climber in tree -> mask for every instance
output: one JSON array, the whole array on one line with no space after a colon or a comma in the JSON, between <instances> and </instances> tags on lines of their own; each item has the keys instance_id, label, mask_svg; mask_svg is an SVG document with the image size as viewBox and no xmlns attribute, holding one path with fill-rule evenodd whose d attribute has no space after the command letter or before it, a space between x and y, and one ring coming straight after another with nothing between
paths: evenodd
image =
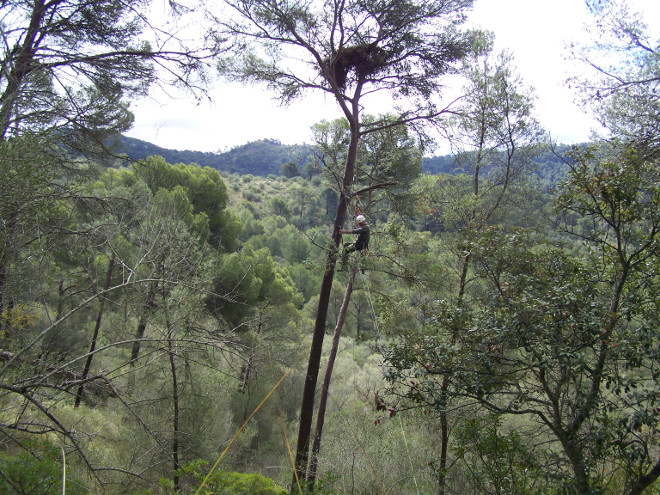
<instances>
[{"instance_id":1,"label":"climber in tree","mask_svg":"<svg viewBox=\"0 0 660 495\"><path fill-rule=\"evenodd\" d=\"M358 236L355 242L346 245L343 251L341 262L342 267L345 265L348 255L353 252L358 251L363 251L368 249L370 238L370 228L364 216L360 214L358 214L355 219L358 226L357 228L349 230L339 230L339 234L357 234Z\"/></svg>"}]
</instances>

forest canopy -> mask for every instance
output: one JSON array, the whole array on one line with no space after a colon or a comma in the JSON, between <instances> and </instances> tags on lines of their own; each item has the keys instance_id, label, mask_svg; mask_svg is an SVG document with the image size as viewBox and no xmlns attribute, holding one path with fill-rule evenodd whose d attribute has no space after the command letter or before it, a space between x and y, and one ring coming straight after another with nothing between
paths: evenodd
<instances>
[{"instance_id":1,"label":"forest canopy","mask_svg":"<svg viewBox=\"0 0 660 495\"><path fill-rule=\"evenodd\" d=\"M572 52L594 70L593 77L571 82L608 133L574 147L551 142L535 116L534 95L508 53L494 51L492 34L459 29L471 2L330 2L230 1L239 17L201 16L200 39L184 43L150 20L142 2L68 0L2 2L0 185L0 493L150 494L529 493L656 494L660 472L658 385L660 291L659 42L623 1L587 2L593 14L594 40ZM174 152L121 136L133 121L127 102L154 84L203 91L208 69L234 79L265 82L285 100L319 89L338 99L338 118L315 123L310 144L287 147L274 140L255 141L223 153ZM363 91L379 87L415 101L405 112L370 115L361 111ZM306 51L315 72L281 71L286 42ZM446 75L461 77L463 97L449 107L432 106ZM427 157L428 126L442 130L450 155ZM367 249L347 251L365 222L371 235ZM204 14L172 2L176 16ZM244 34L256 44L248 57ZM446 31L426 31L430 22Z\"/></svg>"}]
</instances>

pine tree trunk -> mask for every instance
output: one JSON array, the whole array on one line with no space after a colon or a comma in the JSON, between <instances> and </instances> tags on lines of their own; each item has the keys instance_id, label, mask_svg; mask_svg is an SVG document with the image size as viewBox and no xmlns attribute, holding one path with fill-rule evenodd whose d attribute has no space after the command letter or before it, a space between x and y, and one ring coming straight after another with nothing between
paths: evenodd
<instances>
[{"instance_id":1,"label":"pine tree trunk","mask_svg":"<svg viewBox=\"0 0 660 495\"><path fill-rule=\"evenodd\" d=\"M89 352L86 361L81 379L82 382L79 387L77 393L74 408L78 408L82 400L84 393L84 382L88 377L92 362L101 325L105 302L105 295L99 297L99 308ZM115 260L114 255L109 262L104 289L104 292L108 290L110 286L113 268L114 268Z\"/></svg>"},{"instance_id":2,"label":"pine tree trunk","mask_svg":"<svg viewBox=\"0 0 660 495\"><path fill-rule=\"evenodd\" d=\"M155 298L158 287L158 282L154 281L149 283L150 284L146 299L144 304L142 313L139 320L132 349L130 361L131 366L135 365L140 353L141 345L141 340L144 336L149 313L151 312L155 305Z\"/></svg>"},{"instance_id":3,"label":"pine tree trunk","mask_svg":"<svg viewBox=\"0 0 660 495\"><path fill-rule=\"evenodd\" d=\"M354 120L349 120L351 127L351 139L347 155L340 199L338 203L332 233L333 243L328 252L325 270L320 290L314 329L302 399L295 465L297 480L294 474L292 489L296 489L297 481L305 482L307 478L307 467L309 459L309 446L314 410L314 401L323 345L329 303L337 258L337 252L341 238L339 231L343 226L348 204L347 192L350 191L353 182L359 134L357 121L358 109L354 108Z\"/></svg>"},{"instance_id":4,"label":"pine tree trunk","mask_svg":"<svg viewBox=\"0 0 660 495\"><path fill-rule=\"evenodd\" d=\"M175 490L178 494L179 488L179 477L176 471L180 468L179 461L179 393L177 373L175 358L175 352L172 340L172 336L169 337L168 344L168 351L172 377L172 389L173 411L173 435L172 444L173 476L173 481Z\"/></svg>"},{"instance_id":5,"label":"pine tree trunk","mask_svg":"<svg viewBox=\"0 0 660 495\"><path fill-rule=\"evenodd\" d=\"M316 477L318 464L318 455L320 451L320 447L330 385L341 334L352 292L355 277L358 268L356 264L352 269L350 280L346 288L342 304L334 332L332 345L322 387L317 416L316 430L312 447L312 455L310 464L308 480L310 485L310 489L313 488Z\"/></svg>"}]
</instances>

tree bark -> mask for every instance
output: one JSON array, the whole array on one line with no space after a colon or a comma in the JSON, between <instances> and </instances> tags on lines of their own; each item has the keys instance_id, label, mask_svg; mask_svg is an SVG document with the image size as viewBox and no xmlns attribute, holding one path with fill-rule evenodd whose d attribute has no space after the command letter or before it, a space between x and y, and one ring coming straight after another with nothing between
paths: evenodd
<instances>
[{"instance_id":1,"label":"tree bark","mask_svg":"<svg viewBox=\"0 0 660 495\"><path fill-rule=\"evenodd\" d=\"M302 399L295 465L298 480L305 482L307 478L307 468L309 457L309 445L314 409L314 400L319 370L329 303L334 275L338 249L341 237L339 231L343 226L348 204L347 194L351 187L353 182L359 136L357 104L354 104L353 115L347 115L351 129L351 136L342 183L342 189L336 212L332 235L333 244L329 250L327 257L325 270L321 285L309 359ZM292 490L296 488L296 476L294 476Z\"/></svg>"},{"instance_id":2,"label":"tree bark","mask_svg":"<svg viewBox=\"0 0 660 495\"><path fill-rule=\"evenodd\" d=\"M640 495L653 483L660 477L660 459L658 461L651 470L650 472L645 475L640 477L638 481L633 485L627 495Z\"/></svg>"},{"instance_id":3,"label":"tree bark","mask_svg":"<svg viewBox=\"0 0 660 495\"><path fill-rule=\"evenodd\" d=\"M84 394L84 385L85 381L88 377L92 362L101 325L106 297L103 296L99 298L99 309L97 315L95 326L89 352L86 361L81 379L82 381L78 389L74 406L77 410L81 402ZM107 292L110 286L113 268L114 268L115 260L114 255L110 260L107 271L104 289L104 293Z\"/></svg>"},{"instance_id":4,"label":"tree bark","mask_svg":"<svg viewBox=\"0 0 660 495\"><path fill-rule=\"evenodd\" d=\"M5 326L9 326L4 322L5 319L4 314L5 310L4 295L4 291L5 289L7 276L6 275L6 266L4 262L4 252L0 250L0 332L3 332L4 336L3 340L9 341Z\"/></svg>"},{"instance_id":5,"label":"tree bark","mask_svg":"<svg viewBox=\"0 0 660 495\"><path fill-rule=\"evenodd\" d=\"M179 393L177 373L175 358L175 352L171 334L168 340L168 351L172 377L172 389L173 411L173 432L172 449L173 473L173 480L175 492L179 492L179 477L177 473L179 467Z\"/></svg>"},{"instance_id":6,"label":"tree bark","mask_svg":"<svg viewBox=\"0 0 660 495\"><path fill-rule=\"evenodd\" d=\"M449 439L449 434L447 413L445 409L439 413L441 432L441 446L438 485L438 495L445 495L446 485L447 459ZM444 375L441 390L441 400L446 400L450 380L448 376Z\"/></svg>"},{"instance_id":7,"label":"tree bark","mask_svg":"<svg viewBox=\"0 0 660 495\"><path fill-rule=\"evenodd\" d=\"M318 465L318 456L320 451L320 447L330 385L341 334L350 300L353 289L354 280L358 269L357 265L353 266L349 282L346 288L338 319L335 327L332 344L327 365L319 403L319 409L317 413L317 418L316 429L312 447L312 453L309 471L308 480L310 484L310 488L313 488L316 477Z\"/></svg>"},{"instance_id":8,"label":"tree bark","mask_svg":"<svg viewBox=\"0 0 660 495\"><path fill-rule=\"evenodd\" d=\"M13 237L13 233L18 221L18 211L13 211L9 216L9 220L3 220L3 224L5 240L0 248L0 330L4 330L4 340L8 340L11 336L8 322L4 322L2 316L5 310L12 305L6 301L5 297L8 274L8 269L10 262L10 249L8 248L9 240Z\"/></svg>"},{"instance_id":9,"label":"tree bark","mask_svg":"<svg viewBox=\"0 0 660 495\"><path fill-rule=\"evenodd\" d=\"M141 340L144 336L148 319L148 315L155 305L155 298L158 287L158 282L154 281L149 283L150 284L146 299L144 304L142 313L139 320L132 349L130 361L131 366L134 366L139 356L141 345Z\"/></svg>"},{"instance_id":10,"label":"tree bark","mask_svg":"<svg viewBox=\"0 0 660 495\"><path fill-rule=\"evenodd\" d=\"M335 241L334 249L330 250L327 258L325 271L321 286L314 329L302 399L295 465L299 480L305 481L308 459L309 442L314 406L314 398L319 370L329 302L334 274L334 269L336 262L336 249L339 241ZM346 209L346 200L342 194L335 221L335 227L339 217L343 219Z\"/></svg>"}]
</instances>

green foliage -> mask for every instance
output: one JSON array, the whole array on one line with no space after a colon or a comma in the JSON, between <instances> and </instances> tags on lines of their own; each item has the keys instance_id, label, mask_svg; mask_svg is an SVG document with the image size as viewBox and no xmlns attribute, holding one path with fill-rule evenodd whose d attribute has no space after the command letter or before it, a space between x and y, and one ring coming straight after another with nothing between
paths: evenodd
<instances>
[{"instance_id":1,"label":"green foliage","mask_svg":"<svg viewBox=\"0 0 660 495\"><path fill-rule=\"evenodd\" d=\"M544 453L528 450L526 439L520 432L514 430L508 431L502 428L502 418L498 416L474 416L465 420L455 428L455 443L452 450L460 462L465 463L466 481L470 484L469 493L492 494L516 494L523 495L534 493L539 495L555 493L556 489L550 480L544 478L544 468L542 464Z\"/></svg>"},{"instance_id":2,"label":"green foliage","mask_svg":"<svg viewBox=\"0 0 660 495\"><path fill-rule=\"evenodd\" d=\"M84 241L82 236L52 237L54 282L43 299L58 304L58 278L81 292L71 295L63 288L63 311L74 307L102 281L112 252L122 260L127 274L154 281L155 295L149 300L149 285L143 282L109 294L100 336L106 347L95 356L95 371L122 369L111 383L149 428L148 433L133 416L124 417L118 401L108 395L75 413L60 405L56 416L91 435L83 444L92 461L129 469L124 450L152 449L154 457L135 461L150 482L164 475L171 481L170 432L153 426L170 424L172 414L167 341L177 349L173 360L179 372L180 427L182 462L192 450L209 457L270 389L269 378L305 352L304 335L311 325L304 315L314 312L328 237L323 190L329 201L338 199L326 182L314 184L299 178L242 176L223 179L198 167L171 166L154 157L133 169L107 169L100 177L76 185L80 196L102 198L69 207L65 225L71 231L83 226L95 234ZM386 225L375 220L374 254L364 261L369 271L357 278L343 333L340 347L332 390L341 401L387 489L399 493L434 492L438 440L436 415L449 405L438 378L449 373L455 386L450 393L483 401L500 397L514 376L518 387L525 382L515 364L528 371L541 362L557 371L562 364L582 373L591 368L599 326L603 325L605 285L594 283L594 273L615 275L617 271L593 270L599 244L615 259L611 231L593 221L595 212L621 208L621 225L638 217L634 229L624 230L627 247L642 246L654 218L653 171L633 154L601 163L583 147L572 169L573 190L563 189L560 203L591 249L583 249L574 242L556 247L536 231L486 226L476 235L465 235L466 214L474 208L470 176L426 176L414 183L419 217L391 214ZM627 372L607 376L606 391L581 435L590 440L589 466L617 463L620 486L632 479L635 466L649 467L646 453L657 437L651 362L657 361L657 338L652 321L657 321L660 286L654 277L656 258L630 264L639 292L623 291L628 298L619 311L620 323L610 340L615 366ZM569 482L569 465L549 433L529 420L502 417L451 427L449 488L470 482L475 486L490 480L513 493ZM370 467L356 448L340 414L330 412L320 466L338 477L328 486L315 485L319 493L380 490ZM261 465L283 463L277 405L268 403L225 459L229 470L257 471ZM401 447L401 429L391 420L412 417L391 404L394 417L373 411L373 392L385 386L369 345L381 346L390 338L398 345L390 347L388 377L399 379L390 395L435 412L404 430L411 447L406 454ZM52 362L56 350L76 356L86 345L97 305L81 308L42 340L42 359ZM241 250L229 254L209 249L210 213L220 208L241 221ZM370 159L359 163L365 186L380 171L368 165L383 157L381 182L395 178L390 167L416 158L413 147L401 155L370 142ZM23 335L33 335L44 325L38 307L16 298L11 320ZM455 303L456 261L467 249L471 254L469 303L462 306ZM282 414L290 429L297 420L301 375L282 385ZM113 343L132 339L141 316L147 321L139 367L132 371L125 348ZM338 275L331 296L328 330L335 324L346 280ZM532 392L505 405L510 415L521 415ZM532 423L550 449L528 443ZM527 348L535 349L544 359L526 364ZM254 191L263 201L249 204L242 193ZM589 196L599 196L598 209L587 210ZM108 433L108 425L122 425L123 436ZM500 217L506 222L519 213L510 208ZM582 390L576 385L564 393L577 398ZM290 472L283 472L277 482L288 485ZM274 204L289 216L272 214ZM505 464L516 477L501 475ZM124 282L118 269L112 284ZM550 230L552 240L567 235ZM588 181L595 169L600 182ZM105 425L103 438L93 434ZM112 477L124 486L120 473ZM625 400L625 411L615 406Z\"/></svg>"},{"instance_id":3,"label":"green foliage","mask_svg":"<svg viewBox=\"0 0 660 495\"><path fill-rule=\"evenodd\" d=\"M363 120L366 128L373 127L377 129L367 134L360 141L355 171L355 181L353 188L357 191L364 189L370 190L366 203L386 202L389 211L409 210L409 189L420 174L422 169L421 151L415 139L410 135L407 127L402 125L385 125L397 121L393 115L365 116ZM346 119L337 119L331 122L323 121L313 127L315 146L315 165L322 170L329 184L336 182L342 175L346 157L346 148L350 138L350 130ZM335 201L330 191L324 192L326 204Z\"/></svg>"},{"instance_id":4,"label":"green foliage","mask_svg":"<svg viewBox=\"0 0 660 495\"><path fill-rule=\"evenodd\" d=\"M290 214L288 207L286 203L283 199L279 197L275 197L270 200L270 208L274 215L281 216L287 218Z\"/></svg>"},{"instance_id":5,"label":"green foliage","mask_svg":"<svg viewBox=\"0 0 660 495\"><path fill-rule=\"evenodd\" d=\"M191 82L201 70L196 50L189 47L192 41L179 39L174 35L162 39L152 47L145 39L157 39L163 32L143 18L148 2L138 1L129 6L118 0L72 0L38 5L26 0L11 0L0 5L0 16L5 19L4 32L10 33L0 49L0 60L5 72L2 83L3 97L0 101L0 136L4 138L35 132L56 136L61 150L76 151L99 157L104 155L115 137L132 126L133 116L128 107L128 100L137 95L144 95L151 84L156 81L155 64L167 61L175 63L176 68L168 75L179 84L192 88Z\"/></svg>"},{"instance_id":6,"label":"green foliage","mask_svg":"<svg viewBox=\"0 0 660 495\"><path fill-rule=\"evenodd\" d=\"M602 1L588 0L588 4L594 14L594 21L588 29L588 36L584 42L573 47L575 58L588 62L587 66L592 72L585 71L575 78L584 106L592 109L599 122L609 133L629 146L635 146L644 156L657 156L660 144L660 135L657 123L660 117L660 108L658 98L658 84L660 80L660 52L656 32L649 28L643 15L635 11L635 3L623 0Z\"/></svg>"},{"instance_id":7,"label":"green foliage","mask_svg":"<svg viewBox=\"0 0 660 495\"><path fill-rule=\"evenodd\" d=\"M65 485L67 494L76 495L81 495L89 493L81 484L74 479L67 478L63 479L65 471L63 463L64 452L58 447L47 442L32 441L22 444L23 450L16 455L0 454L0 492L9 495L29 494L34 495L50 495L62 492Z\"/></svg>"},{"instance_id":8,"label":"green foliage","mask_svg":"<svg viewBox=\"0 0 660 495\"><path fill-rule=\"evenodd\" d=\"M207 477L209 462L204 460L197 460L187 464L175 473L182 478L182 482L193 487L187 493L193 494L204 483L201 493L208 495L287 495L289 491L277 486L273 480L256 473L243 473L223 471L215 471Z\"/></svg>"},{"instance_id":9,"label":"green foliage","mask_svg":"<svg viewBox=\"0 0 660 495\"><path fill-rule=\"evenodd\" d=\"M296 177L301 175L301 172L297 164L293 162L288 162L281 166L281 175L288 178Z\"/></svg>"},{"instance_id":10,"label":"green foliage","mask_svg":"<svg viewBox=\"0 0 660 495\"><path fill-rule=\"evenodd\" d=\"M11 2L2 4L2 16L8 8L12 15L7 29L17 34L2 49L0 56L12 79L12 95L2 101L0 134L5 137L9 128L44 129L60 127L64 139L74 141L78 128L83 127L97 132L97 136L109 129L121 132L129 127L132 117L120 100L121 95L141 92L141 85L151 78L151 68L145 53L132 55L126 52L122 58L115 53L118 46L135 46L143 27L121 4L111 0L105 0L94 5L88 2L71 2L48 5L41 9L33 8L29 2ZM89 49L106 53L106 61L102 63L84 56L80 49L83 44ZM47 48L51 54L48 58L36 47ZM124 80L123 84L117 84L117 80ZM74 76L67 79L64 74Z\"/></svg>"},{"instance_id":11,"label":"green foliage","mask_svg":"<svg viewBox=\"0 0 660 495\"><path fill-rule=\"evenodd\" d=\"M657 166L648 153L653 134L644 134L644 146L627 144L638 130L653 131L641 106L653 92L634 91L639 101L626 101L620 91L605 115L611 129L627 129L626 139L549 155L534 145L539 136L526 93L504 55L469 64L469 107L457 108L456 130L473 145L458 157L422 158L414 127L394 126L400 116L366 116L353 127L360 130L353 184L343 193L358 194L374 231L371 256L363 258L339 341L315 493L436 493L441 489L458 493L606 493L653 490L660 424L657 374L660 308L660 196ZM0 430L22 444L0 456L0 492L59 493L62 480L61 451L52 446L23 442L16 432L53 431L89 461L104 490L133 491L138 478L155 493L195 493L210 464L193 458L213 459L270 389L274 379L307 354L330 238L351 136L349 122L342 119L315 125L315 147L289 147L268 139L220 153L153 151L129 168L97 170L97 164L77 159L60 168L46 136L11 138L0 142ZM301 391L308 377L298 366L256 415L223 459L223 472L212 473L202 493L283 494L291 479L288 454L282 443L281 421L289 432L298 424ZM128 122L118 86L83 89L80 102L99 100L84 110L91 124L123 126ZM84 403L76 409L72 401L96 322L100 330ZM96 482L78 452L67 451L67 493L85 493L73 478ZM338 272L330 290L326 332L336 325L347 277ZM445 8L437 2L384 2L390 7L383 26L402 18L402 8ZM519 179L535 169L543 187L565 181L551 194ZM47 96L55 80L47 74L34 75L34 91ZM436 82L421 78L402 91L430 95ZM369 85L399 74L371 67ZM556 225L542 224L550 204L556 198ZM428 71L433 78L445 71L430 53ZM274 481L256 474L266 467L281 466ZM361 73L350 65L344 83L356 84ZM284 99L296 96L296 89L276 81ZM272 68L249 56L243 68ZM450 441L446 463L440 464L444 433ZM657 64L647 56L638 59L653 75ZM235 5L270 8L276 3L254 1ZM475 38L481 55L489 39ZM447 174L419 176L432 167ZM250 174L220 176L218 169ZM458 42L450 59L468 47ZM314 17L296 17L295 28ZM11 1L6 6L29 6L29 2ZM117 266L105 282L111 259Z\"/></svg>"},{"instance_id":12,"label":"green foliage","mask_svg":"<svg viewBox=\"0 0 660 495\"><path fill-rule=\"evenodd\" d=\"M265 248L254 251L251 247L247 246L239 253L227 256L216 275L213 295L208 296L207 303L209 309L229 321L233 326L238 326L243 318L250 313L257 303L283 306L294 303L296 296L291 279L287 273L273 261L269 251Z\"/></svg>"},{"instance_id":13,"label":"green foliage","mask_svg":"<svg viewBox=\"0 0 660 495\"><path fill-rule=\"evenodd\" d=\"M187 150L183 151L163 148L144 141L122 135L118 149L118 153L125 153L132 161L143 160L152 155L162 156L168 163L198 164L202 167L209 167L223 173L238 174L250 174L263 177L273 174L280 174L285 165L292 164L298 168L298 163L305 163L309 153L309 146L303 145L282 145L279 141L268 139L251 142L244 144L223 152L203 152Z\"/></svg>"},{"instance_id":14,"label":"green foliage","mask_svg":"<svg viewBox=\"0 0 660 495\"><path fill-rule=\"evenodd\" d=\"M309 483L301 483L301 487L305 495L333 495L338 493L338 483L341 477L332 473L328 473L317 478L313 486L309 486ZM297 490L296 486L293 490Z\"/></svg>"},{"instance_id":15,"label":"green foliage","mask_svg":"<svg viewBox=\"0 0 660 495\"><path fill-rule=\"evenodd\" d=\"M57 181L60 172L57 156L45 150L53 144L47 139L30 135L0 141L0 314L9 309L5 305L14 297L18 298L21 293L38 292L45 280L29 284L26 278L37 279L34 273L35 265L27 261L34 252L38 252L44 247L43 242L52 242L55 236L51 225L60 225L70 227L66 188ZM26 247L33 247L33 253Z\"/></svg>"},{"instance_id":16,"label":"green foliage","mask_svg":"<svg viewBox=\"0 0 660 495\"><path fill-rule=\"evenodd\" d=\"M134 166L135 174L146 183L155 196L161 190L172 191L178 187L183 189L195 215L204 215L208 218L209 239L214 246L218 246L228 251L234 250L240 229L240 223L235 216L226 210L227 202L227 190L224 182L217 171L208 167L202 168L196 165L186 165L182 164L170 165L160 156L150 156L143 162L139 162Z\"/></svg>"},{"instance_id":17,"label":"green foliage","mask_svg":"<svg viewBox=\"0 0 660 495\"><path fill-rule=\"evenodd\" d=\"M133 160L143 160L152 155L161 156L169 163L198 164L202 167L210 167L224 174L238 174L248 177L241 163L243 159L239 153L259 153L252 150L259 142L246 144L226 152L205 152L173 150L163 148L138 139L122 136L118 152L124 153ZM545 150L536 157L533 172L545 187L554 187L564 178L568 167L564 161L566 153L571 146L559 144L556 150ZM461 169L454 154L422 156L422 172L430 175L447 174L457 174ZM280 145L288 150L289 156L303 156L307 161L302 175L307 179L314 177L319 173L319 156L313 155L309 145ZM267 154L261 156L263 166L256 167L252 173L257 176L266 177L273 172L282 159L278 154ZM323 191L323 196L328 202L327 211L334 213L337 199L336 192L331 188ZM312 126L318 133L323 125L328 126L328 121ZM238 184L232 181L232 187L238 189ZM340 156L336 159L341 160Z\"/></svg>"},{"instance_id":18,"label":"green foliage","mask_svg":"<svg viewBox=\"0 0 660 495\"><path fill-rule=\"evenodd\" d=\"M450 398L469 396L486 409L505 418L521 415L537 419L545 437L554 439L556 462L568 490L600 491L614 475L625 471L628 483L644 483L642 475L656 463L655 455L649 455L649 444L657 441L659 418L654 411L656 382L650 367L656 356L657 337L641 329L654 327L657 309L653 295L657 293L658 275L654 269L660 254L658 247L660 198L657 189L657 168L631 151L609 150L612 154L605 157L584 149L574 155L577 160L557 197L561 217L570 220L575 216L592 219L589 226L580 226L578 243L554 245L533 232L487 228L477 236L464 238L463 249L469 250L480 287L469 306L446 301L425 309L425 325L392 347L386 357L392 365L390 380L399 386L405 399L444 410ZM449 376L456 389L441 388L441 377ZM576 232L571 223L565 224L566 232Z\"/></svg>"}]
</instances>

